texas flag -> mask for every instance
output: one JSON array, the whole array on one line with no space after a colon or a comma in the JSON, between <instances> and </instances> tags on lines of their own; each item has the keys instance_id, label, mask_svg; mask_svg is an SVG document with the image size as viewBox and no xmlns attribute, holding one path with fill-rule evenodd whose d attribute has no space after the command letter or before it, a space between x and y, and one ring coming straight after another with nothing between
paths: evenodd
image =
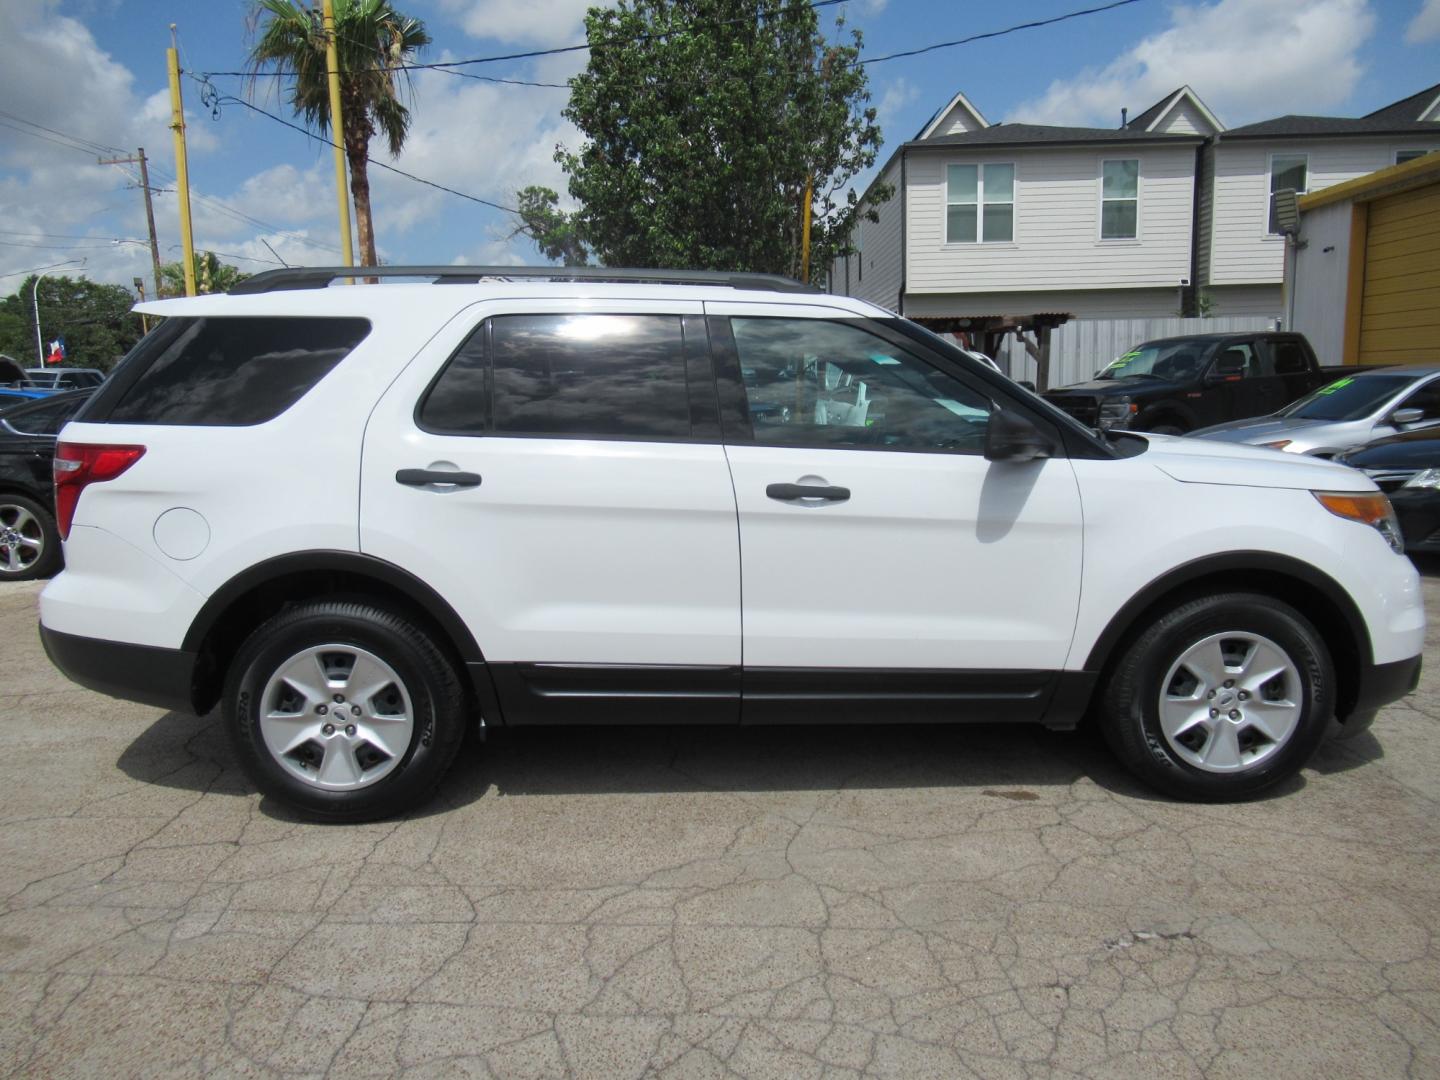
<instances>
[{"instance_id":1,"label":"texas flag","mask_svg":"<svg viewBox=\"0 0 1440 1080\"><path fill-rule=\"evenodd\" d=\"M45 362L48 364L63 364L66 358L65 342L63 337L58 337L49 343L49 352Z\"/></svg>"}]
</instances>

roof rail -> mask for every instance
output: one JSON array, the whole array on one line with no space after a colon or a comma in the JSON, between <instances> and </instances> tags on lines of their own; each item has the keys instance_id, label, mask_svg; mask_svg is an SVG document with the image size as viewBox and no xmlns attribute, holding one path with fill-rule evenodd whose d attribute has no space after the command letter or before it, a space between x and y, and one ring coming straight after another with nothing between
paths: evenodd
<instances>
[{"instance_id":1,"label":"roof rail","mask_svg":"<svg viewBox=\"0 0 1440 1080\"><path fill-rule=\"evenodd\" d=\"M327 288L334 280L346 278L429 278L434 283L477 283L483 279L501 280L540 279L555 281L705 285L764 291L817 293L821 290L791 278L774 274L696 270L672 270L633 268L529 266L420 266L389 265L378 267L293 267L261 272L228 289L230 295L258 294L276 291Z\"/></svg>"}]
</instances>

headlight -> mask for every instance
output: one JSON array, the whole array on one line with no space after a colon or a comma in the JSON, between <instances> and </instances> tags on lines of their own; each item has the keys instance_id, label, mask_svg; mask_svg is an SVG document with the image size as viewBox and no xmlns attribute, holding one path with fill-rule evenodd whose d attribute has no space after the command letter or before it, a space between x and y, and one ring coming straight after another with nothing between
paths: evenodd
<instances>
[{"instance_id":1,"label":"headlight","mask_svg":"<svg viewBox=\"0 0 1440 1080\"><path fill-rule=\"evenodd\" d=\"M1125 400L1101 403L1098 418L1098 424L1101 429L1123 428L1127 426L1130 420L1138 411L1138 405Z\"/></svg>"},{"instance_id":2,"label":"headlight","mask_svg":"<svg viewBox=\"0 0 1440 1080\"><path fill-rule=\"evenodd\" d=\"M1285 439L1257 444L1262 447L1279 450L1283 450L1292 444L1292 440Z\"/></svg>"},{"instance_id":3,"label":"headlight","mask_svg":"<svg viewBox=\"0 0 1440 1080\"><path fill-rule=\"evenodd\" d=\"M1431 468L1419 471L1403 484L1403 488L1420 489L1435 489L1440 488L1440 469Z\"/></svg>"},{"instance_id":4,"label":"headlight","mask_svg":"<svg viewBox=\"0 0 1440 1080\"><path fill-rule=\"evenodd\" d=\"M1337 492L1311 491L1317 500L1329 511L1339 517L1375 528L1397 554L1404 554L1404 543L1396 517L1387 497L1381 492Z\"/></svg>"}]
</instances>

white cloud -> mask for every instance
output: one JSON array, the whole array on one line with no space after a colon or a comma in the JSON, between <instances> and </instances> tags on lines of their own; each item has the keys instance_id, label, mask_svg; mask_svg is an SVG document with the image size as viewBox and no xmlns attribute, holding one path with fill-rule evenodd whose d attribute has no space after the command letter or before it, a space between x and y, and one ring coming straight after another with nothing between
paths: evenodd
<instances>
[{"instance_id":1,"label":"white cloud","mask_svg":"<svg viewBox=\"0 0 1440 1080\"><path fill-rule=\"evenodd\" d=\"M1407 27L1405 39L1408 44L1420 44L1440 38L1440 0L1424 0L1420 10Z\"/></svg>"},{"instance_id":2,"label":"white cloud","mask_svg":"<svg viewBox=\"0 0 1440 1080\"><path fill-rule=\"evenodd\" d=\"M1216 3L1174 7L1168 29L1144 39L1105 66L1052 82L1044 94L1013 109L1008 121L1110 126L1117 124L1122 105L1134 115L1187 82L1227 125L1236 126L1269 116L1291 113L1316 114L1346 101L1363 71L1357 55L1377 22L1367 0L1313 0L1306 4L1284 4L1269 0L1220 0Z\"/></svg>"},{"instance_id":3,"label":"white cloud","mask_svg":"<svg viewBox=\"0 0 1440 1080\"><path fill-rule=\"evenodd\" d=\"M467 33L476 38L496 40L507 43L555 47L584 42L584 16L594 0L524 0L442 0L442 8L456 14Z\"/></svg>"},{"instance_id":4,"label":"white cloud","mask_svg":"<svg viewBox=\"0 0 1440 1080\"><path fill-rule=\"evenodd\" d=\"M901 110L919 97L919 88L907 78L901 77L885 84L875 105L878 121L882 129L894 121L897 115Z\"/></svg>"}]
</instances>

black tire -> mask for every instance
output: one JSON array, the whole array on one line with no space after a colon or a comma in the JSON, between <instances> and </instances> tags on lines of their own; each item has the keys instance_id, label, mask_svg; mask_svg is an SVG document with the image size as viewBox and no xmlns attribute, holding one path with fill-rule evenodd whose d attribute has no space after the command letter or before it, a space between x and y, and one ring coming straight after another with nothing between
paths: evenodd
<instances>
[{"instance_id":1,"label":"black tire","mask_svg":"<svg viewBox=\"0 0 1440 1080\"><path fill-rule=\"evenodd\" d=\"M1158 618L1125 649L1105 684L1100 701L1100 727L1113 752L1129 770L1148 785L1168 796L1193 801L1226 801L1247 798L1297 773L1325 736L1335 705L1333 662L1320 634L1302 614L1272 597L1250 593L1227 593L1194 598ZM1302 695L1299 717L1288 738L1255 764L1227 773L1208 772L1184 760L1163 734L1159 719L1162 685L1171 668L1191 646L1213 634L1258 634L1278 646L1295 666Z\"/></svg>"},{"instance_id":2,"label":"black tire","mask_svg":"<svg viewBox=\"0 0 1440 1080\"><path fill-rule=\"evenodd\" d=\"M14 524L22 512L33 518L34 526L24 531L26 536L33 535L43 544L38 556L32 564L17 570L10 569L10 546L0 546L0 581L21 581L50 576L60 568L62 557L60 536L53 516L47 508L34 500L19 494L0 493L0 544L8 527ZM34 558L34 549L26 545L19 547L18 559Z\"/></svg>"},{"instance_id":3,"label":"black tire","mask_svg":"<svg viewBox=\"0 0 1440 1080\"><path fill-rule=\"evenodd\" d=\"M349 822L369 821L396 815L428 802L451 765L463 740L467 720L466 700L453 665L426 632L397 614L361 601L313 601L288 609L258 627L240 647L227 673L223 701L225 723L243 769L262 793L318 819ZM297 777L273 756L265 743L260 724L264 692L272 676L296 654L321 645L354 646L375 655L398 674L412 705L413 727L408 744L389 771L369 785L348 790L325 790Z\"/></svg>"}]
</instances>

